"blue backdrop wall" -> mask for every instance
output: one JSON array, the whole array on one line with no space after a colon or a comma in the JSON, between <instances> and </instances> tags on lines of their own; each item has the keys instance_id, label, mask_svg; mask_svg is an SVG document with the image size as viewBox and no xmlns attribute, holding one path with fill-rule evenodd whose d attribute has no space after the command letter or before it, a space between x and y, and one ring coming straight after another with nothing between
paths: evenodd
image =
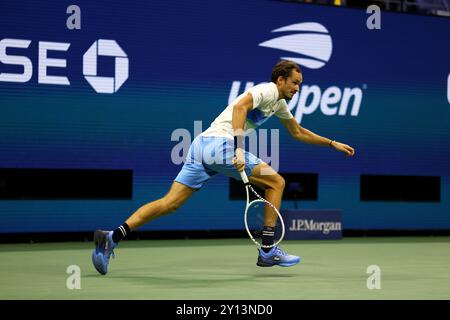
<instances>
[{"instance_id":1,"label":"blue backdrop wall","mask_svg":"<svg viewBox=\"0 0 450 320\"><path fill-rule=\"evenodd\" d=\"M450 108L448 94L450 66L450 19L381 12L381 30L369 30L366 25L368 14L363 10L296 4L262 0L232 1L179 1L163 0L141 1L77 1L81 11L81 30L69 30L66 26L68 1L1 1L0 38L0 168L133 169L133 196L131 200L0 201L0 232L84 231L115 227L140 206L164 194L181 167L170 159L172 150L180 141L171 138L175 129L186 129L194 137L194 121L200 121L204 130L237 93L243 92L245 86L269 81L272 66L281 58L308 59L300 60L304 79L302 91L289 103L292 112L303 126L317 133L353 145L356 150L355 158L347 158L329 149L298 143L288 136L276 118L270 119L262 128L280 129L280 172L319 173L318 201L301 201L300 208L342 208L344 229L450 229ZM164 230L243 229L243 202L228 200L228 178L215 177L174 215L164 217L142 228L146 230ZM436 203L394 202L360 202L360 174L428 175L441 177L441 201ZM96 74L99 81L97 92L87 79ZM99 54L96 69L87 51ZM49 59L65 60L65 65L53 66ZM291 209L294 203L286 201L282 207ZM55 80L45 79L45 74L60 77ZM104 81L99 77L109 77L113 82Z\"/></svg>"}]
</instances>

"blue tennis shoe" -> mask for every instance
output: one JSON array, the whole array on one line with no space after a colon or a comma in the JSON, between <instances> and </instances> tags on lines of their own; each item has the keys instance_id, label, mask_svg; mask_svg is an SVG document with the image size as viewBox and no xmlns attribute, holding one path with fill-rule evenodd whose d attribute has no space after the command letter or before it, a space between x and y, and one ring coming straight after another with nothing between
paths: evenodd
<instances>
[{"instance_id":1,"label":"blue tennis shoe","mask_svg":"<svg viewBox=\"0 0 450 320\"><path fill-rule=\"evenodd\" d=\"M298 256L291 255L285 252L280 248L276 246L273 246L270 251L266 253L261 249L259 249L259 254L257 262L257 266L264 267L270 267L276 265L286 267L292 266L300 262L300 257Z\"/></svg>"},{"instance_id":2,"label":"blue tennis shoe","mask_svg":"<svg viewBox=\"0 0 450 320\"><path fill-rule=\"evenodd\" d=\"M113 231L109 231L97 230L94 234L94 240L95 248L92 253L92 260L93 264L96 269L100 274L105 275L108 270L108 266L111 255L115 257L113 249L118 245L112 239Z\"/></svg>"}]
</instances>

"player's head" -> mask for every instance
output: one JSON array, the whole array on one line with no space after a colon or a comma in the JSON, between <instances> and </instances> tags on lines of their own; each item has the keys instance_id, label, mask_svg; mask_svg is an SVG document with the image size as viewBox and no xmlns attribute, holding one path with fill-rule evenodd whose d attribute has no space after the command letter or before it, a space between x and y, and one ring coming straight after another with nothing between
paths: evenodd
<instances>
[{"instance_id":1,"label":"player's head","mask_svg":"<svg viewBox=\"0 0 450 320\"><path fill-rule=\"evenodd\" d=\"M286 60L282 60L275 65L272 71L271 81L276 84L280 94L280 99L291 99L299 90L300 85L302 81L302 74L300 69L298 65L294 62Z\"/></svg>"}]
</instances>

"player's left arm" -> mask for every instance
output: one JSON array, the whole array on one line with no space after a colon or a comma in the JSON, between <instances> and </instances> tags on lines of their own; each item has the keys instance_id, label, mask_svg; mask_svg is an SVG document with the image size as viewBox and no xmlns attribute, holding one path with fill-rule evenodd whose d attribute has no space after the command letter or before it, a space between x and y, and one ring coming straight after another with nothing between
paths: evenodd
<instances>
[{"instance_id":1,"label":"player's left arm","mask_svg":"<svg viewBox=\"0 0 450 320\"><path fill-rule=\"evenodd\" d=\"M281 123L285 126L288 131L293 138L309 144L324 146L332 146L335 150L343 152L349 156L353 156L355 152L353 148L347 145L334 140L329 139L316 134L307 129L302 127L294 118L288 119L280 119Z\"/></svg>"}]
</instances>

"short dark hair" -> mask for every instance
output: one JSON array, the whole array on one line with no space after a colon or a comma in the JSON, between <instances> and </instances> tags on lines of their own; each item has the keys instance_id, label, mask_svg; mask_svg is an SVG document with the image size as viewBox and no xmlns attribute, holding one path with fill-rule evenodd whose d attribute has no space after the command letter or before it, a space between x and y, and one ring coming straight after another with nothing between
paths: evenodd
<instances>
[{"instance_id":1,"label":"short dark hair","mask_svg":"<svg viewBox=\"0 0 450 320\"><path fill-rule=\"evenodd\" d=\"M281 76L285 79L286 79L290 76L293 69L294 69L298 72L301 73L301 71L299 67L295 62L287 60L282 60L276 64L272 70L271 81L275 84L279 76Z\"/></svg>"}]
</instances>

